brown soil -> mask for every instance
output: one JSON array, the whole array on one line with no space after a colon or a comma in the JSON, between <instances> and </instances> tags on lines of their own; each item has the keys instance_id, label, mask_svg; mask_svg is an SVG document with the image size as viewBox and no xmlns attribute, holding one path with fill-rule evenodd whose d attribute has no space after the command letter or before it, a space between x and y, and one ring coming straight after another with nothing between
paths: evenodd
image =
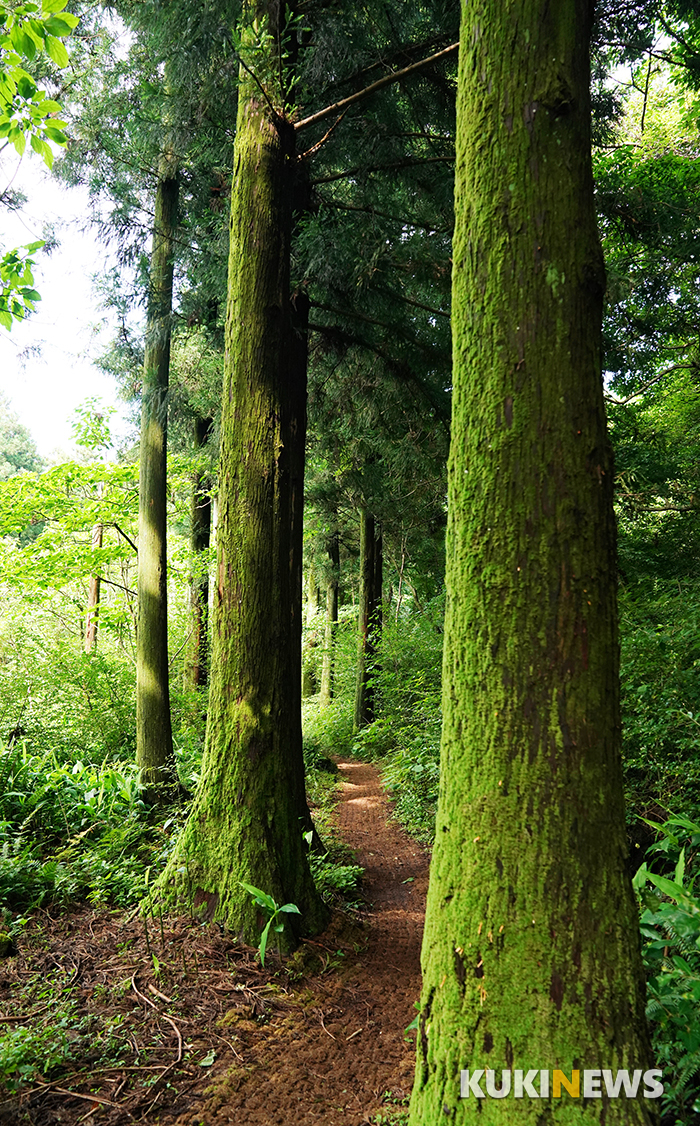
<instances>
[{"instance_id":1,"label":"brown soil","mask_svg":"<svg viewBox=\"0 0 700 1126\"><path fill-rule=\"evenodd\" d=\"M215 927L184 919L150 920L148 952L142 922L88 909L59 919L47 919L24 939L19 956L0 963L0 1022L36 1024L51 1018L33 1003L31 1012L22 1011L21 986L40 974L64 982L64 996L75 1001L77 1015L89 1018L93 1040L110 1019L118 1018L117 1044L130 1044L130 1056L116 1058L112 1069L91 1061L88 1046L72 1073L62 1072L59 1081L35 1079L18 1094L6 1094L0 1106L0 1122L9 1123L125 1126L136 1120L170 1126L357 1126L377 1120L386 1122L411 1090L415 1037L404 1038L420 989L419 958L428 870L428 855L388 818L390 809L374 766L341 760L342 793L336 816L339 832L366 870L362 888L367 905L351 917L336 912L329 930L280 965L273 956L263 971L251 949L229 941ZM157 979L153 972L153 954L159 962Z\"/></svg>"}]
</instances>

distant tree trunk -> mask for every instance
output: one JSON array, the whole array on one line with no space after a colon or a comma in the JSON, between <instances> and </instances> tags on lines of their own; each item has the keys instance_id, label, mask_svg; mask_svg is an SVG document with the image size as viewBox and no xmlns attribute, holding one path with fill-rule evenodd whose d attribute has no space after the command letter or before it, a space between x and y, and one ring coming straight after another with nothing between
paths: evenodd
<instances>
[{"instance_id":1,"label":"distant tree trunk","mask_svg":"<svg viewBox=\"0 0 700 1126\"><path fill-rule=\"evenodd\" d=\"M288 276L295 166L294 126L269 106L277 91L264 96L257 81L241 69L234 157L219 493L218 553L207 738L200 784L191 814L160 883L182 899L189 894L248 942L258 943L262 919L241 881L262 889L280 903L295 902L302 915L286 916L282 947L291 947L298 932L311 933L324 925L328 915L312 881L302 831L308 823L302 755L300 696L300 642L299 527L306 391L306 367L294 328ZM258 35L252 23L262 20L277 44L268 72L276 75L281 30L270 7L262 2L244 4L242 55Z\"/></svg>"},{"instance_id":2,"label":"distant tree trunk","mask_svg":"<svg viewBox=\"0 0 700 1126\"><path fill-rule=\"evenodd\" d=\"M88 602L87 606L85 639L84 644L85 652L89 653L97 650L98 621L101 586L101 579L99 574L94 574L89 581ZM103 525L99 523L93 526L92 533L92 549L100 549L103 544Z\"/></svg>"},{"instance_id":3,"label":"distant tree trunk","mask_svg":"<svg viewBox=\"0 0 700 1126\"><path fill-rule=\"evenodd\" d=\"M290 382L289 386L290 406L290 428L293 438L291 450L291 484L290 501L291 505L290 600L292 627L290 651L300 655L302 646L303 522L305 456L307 419L307 382L309 299L305 293L300 292L293 296L291 305ZM302 686L302 660L297 656L290 666L289 675L297 678L293 687L293 699L299 701L304 692ZM300 814L307 829L313 828L304 792L302 787L303 801Z\"/></svg>"},{"instance_id":4,"label":"distant tree trunk","mask_svg":"<svg viewBox=\"0 0 700 1126\"><path fill-rule=\"evenodd\" d=\"M307 630L307 635L302 654L302 697L307 698L315 694L317 687L316 667L317 663L317 634L309 629L318 617L319 609L319 591L314 560L312 558L309 563L307 583L306 622Z\"/></svg>"},{"instance_id":5,"label":"distant tree trunk","mask_svg":"<svg viewBox=\"0 0 700 1126\"><path fill-rule=\"evenodd\" d=\"M372 681L372 668L381 627L381 606L383 566L381 532L375 531L375 519L365 508L360 511L360 566L357 673L354 715L354 729L358 730L375 719L375 690Z\"/></svg>"},{"instance_id":6,"label":"distant tree trunk","mask_svg":"<svg viewBox=\"0 0 700 1126\"><path fill-rule=\"evenodd\" d=\"M198 469L192 479L191 524L191 550L193 571L190 586L191 626L192 634L187 649L185 664L185 684L194 688L206 686L208 674L208 622L209 576L207 554L209 550L211 529L211 500L209 475ZM196 418L194 428L195 449L202 449L206 444L212 431L212 419Z\"/></svg>"},{"instance_id":7,"label":"distant tree trunk","mask_svg":"<svg viewBox=\"0 0 700 1126\"><path fill-rule=\"evenodd\" d=\"M585 1097L585 1069L651 1068L637 910L625 866L626 846L621 763L613 468L601 379L601 327L604 272L595 216L590 151L589 42L593 4L587 0L521 0L516 4L463 0L458 90L453 298L454 385L448 496L447 581L440 792L422 954L423 983L410 1125L551 1126L574 1123L645 1126L657 1120L656 1104L641 1095L631 1098ZM539 1072L558 1070L581 1083L579 1099L542 1090ZM466 1071L479 1089L460 1099L460 1070ZM533 1097L516 1095L518 1076L535 1080Z\"/></svg>"},{"instance_id":8,"label":"distant tree trunk","mask_svg":"<svg viewBox=\"0 0 700 1126\"><path fill-rule=\"evenodd\" d=\"M174 786L175 775L169 695L166 529L167 392L169 379L174 243L178 203L178 177L172 156L168 153L162 159L156 195L142 396L139 487L139 556L138 579L137 677L137 759L142 781L156 799L165 795L161 788Z\"/></svg>"},{"instance_id":9,"label":"distant tree trunk","mask_svg":"<svg viewBox=\"0 0 700 1126\"><path fill-rule=\"evenodd\" d=\"M326 596L326 616L324 646L319 705L325 707L329 705L334 695L335 641L338 619L339 569L340 565L339 548L339 537L337 530L332 534L328 543L328 553L330 565Z\"/></svg>"}]
</instances>

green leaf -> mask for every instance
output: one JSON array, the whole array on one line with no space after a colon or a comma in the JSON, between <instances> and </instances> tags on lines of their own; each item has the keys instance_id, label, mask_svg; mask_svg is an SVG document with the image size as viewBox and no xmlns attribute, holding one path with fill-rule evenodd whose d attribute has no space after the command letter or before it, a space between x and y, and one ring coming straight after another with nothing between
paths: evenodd
<instances>
[{"instance_id":1,"label":"green leaf","mask_svg":"<svg viewBox=\"0 0 700 1126\"><path fill-rule=\"evenodd\" d=\"M67 139L65 133L61 130L49 125L47 125L44 130L45 133L48 138L58 144L63 145L67 144Z\"/></svg>"},{"instance_id":2,"label":"green leaf","mask_svg":"<svg viewBox=\"0 0 700 1126\"><path fill-rule=\"evenodd\" d=\"M26 139L23 133L17 131L15 136L11 139L20 157L24 154L26 146Z\"/></svg>"},{"instance_id":3,"label":"green leaf","mask_svg":"<svg viewBox=\"0 0 700 1126\"><path fill-rule=\"evenodd\" d=\"M239 885L245 889L250 895L254 897L256 903L273 913L277 910L277 905L274 899L261 890L239 880Z\"/></svg>"},{"instance_id":4,"label":"green leaf","mask_svg":"<svg viewBox=\"0 0 700 1126\"><path fill-rule=\"evenodd\" d=\"M685 849L682 849L675 870L675 882L682 886L685 872Z\"/></svg>"},{"instance_id":5,"label":"green leaf","mask_svg":"<svg viewBox=\"0 0 700 1126\"><path fill-rule=\"evenodd\" d=\"M8 330L11 330L13 321L13 319L11 315L8 311L0 309L0 324Z\"/></svg>"},{"instance_id":6,"label":"green leaf","mask_svg":"<svg viewBox=\"0 0 700 1126\"><path fill-rule=\"evenodd\" d=\"M47 14L54 13L62 11L66 7L68 0L42 0L42 13Z\"/></svg>"},{"instance_id":7,"label":"green leaf","mask_svg":"<svg viewBox=\"0 0 700 1126\"><path fill-rule=\"evenodd\" d=\"M69 58L66 49L61 40L53 36L49 35L46 41L46 48L48 53L51 58L59 67L64 68L68 66Z\"/></svg>"},{"instance_id":8,"label":"green leaf","mask_svg":"<svg viewBox=\"0 0 700 1126\"><path fill-rule=\"evenodd\" d=\"M69 34L77 25L79 21L78 18L68 13L61 15L53 15L46 21L44 25L46 29L51 35L58 36L64 36Z\"/></svg>"},{"instance_id":9,"label":"green leaf","mask_svg":"<svg viewBox=\"0 0 700 1126\"><path fill-rule=\"evenodd\" d=\"M675 900L681 899L685 900L689 899L687 891L682 886L675 882L659 876L651 872L647 873L648 878L662 893Z\"/></svg>"},{"instance_id":10,"label":"green leaf","mask_svg":"<svg viewBox=\"0 0 700 1126\"><path fill-rule=\"evenodd\" d=\"M295 904L288 903L278 908L279 912L301 915L301 912Z\"/></svg>"},{"instance_id":11,"label":"green leaf","mask_svg":"<svg viewBox=\"0 0 700 1126\"><path fill-rule=\"evenodd\" d=\"M27 99L31 99L36 92L37 88L33 80L27 75L22 75L17 84L17 90L21 97Z\"/></svg>"},{"instance_id":12,"label":"green leaf","mask_svg":"<svg viewBox=\"0 0 700 1126\"><path fill-rule=\"evenodd\" d=\"M272 919L270 919L264 929L261 935L259 948L261 965L264 968L264 961L270 927L271 927Z\"/></svg>"},{"instance_id":13,"label":"green leaf","mask_svg":"<svg viewBox=\"0 0 700 1126\"><path fill-rule=\"evenodd\" d=\"M211 1049L199 1062L199 1067L208 1067L212 1066L214 1062L216 1057L216 1053L214 1049Z\"/></svg>"},{"instance_id":14,"label":"green leaf","mask_svg":"<svg viewBox=\"0 0 700 1126\"><path fill-rule=\"evenodd\" d=\"M11 35L11 41L18 53L30 61L34 59L37 49L34 40L20 26L16 25L12 30Z\"/></svg>"}]
</instances>

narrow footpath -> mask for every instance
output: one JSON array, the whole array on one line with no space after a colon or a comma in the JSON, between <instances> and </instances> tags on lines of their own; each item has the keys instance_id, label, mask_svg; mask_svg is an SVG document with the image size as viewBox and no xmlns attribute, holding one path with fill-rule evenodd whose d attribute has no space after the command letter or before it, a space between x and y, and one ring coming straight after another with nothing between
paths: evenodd
<instances>
[{"instance_id":1,"label":"narrow footpath","mask_svg":"<svg viewBox=\"0 0 700 1126\"><path fill-rule=\"evenodd\" d=\"M338 761L343 790L335 816L341 837L352 847L366 872L361 889L368 903L364 926L333 936L333 929L322 938L330 971L300 982L300 994L289 998L293 1007L285 1019L271 1018L269 1035L250 1045L257 1060L251 1072L249 1052L243 1053L247 1066L222 1077L199 1111L181 1116L177 1126L219 1126L225 1122L245 1126L359 1126L379 1119L388 1123L410 1093L414 1072L415 1033L405 1039L404 1030L413 1020L420 991L420 953L428 875L429 855L389 818L390 808L374 766L350 760Z\"/></svg>"},{"instance_id":2,"label":"narrow footpath","mask_svg":"<svg viewBox=\"0 0 700 1126\"><path fill-rule=\"evenodd\" d=\"M37 1066L15 1092L10 1085L0 1092L1 1126L228 1126L402 1126L414 1075L415 1033L404 1036L420 992L419 963L429 856L390 819L391 810L375 767L349 760L338 762L342 784L336 818L338 830L365 869L359 911L334 913L329 929L280 963L272 951L263 969L253 948L236 942L216 924L186 916L146 919L85 904L66 914L37 911L15 955L0 962L0 1039L7 1028L22 1027L48 1037L54 1018L67 1023L66 1061L42 1072ZM37 983L52 982L52 1002L37 1005Z\"/></svg>"}]
</instances>

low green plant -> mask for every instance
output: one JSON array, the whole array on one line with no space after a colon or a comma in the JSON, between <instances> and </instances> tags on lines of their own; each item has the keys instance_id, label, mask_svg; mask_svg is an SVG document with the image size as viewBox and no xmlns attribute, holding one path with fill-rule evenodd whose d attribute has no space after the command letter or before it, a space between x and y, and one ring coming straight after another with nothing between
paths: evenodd
<instances>
[{"instance_id":1,"label":"low green plant","mask_svg":"<svg viewBox=\"0 0 700 1126\"><path fill-rule=\"evenodd\" d=\"M643 945L643 957L648 979L647 994L647 1017L651 1025L653 1046L658 1064L662 1068L665 1091L662 1100L663 1123L667 1126L696 1122L700 1107L700 900L694 888L697 877L697 845L700 841L700 825L675 815L664 824L650 823L659 833L659 838L648 852L649 859L641 865L633 880L642 908L640 923ZM650 863L658 862L660 858L667 866L670 860L674 865L668 876L650 870Z\"/></svg>"},{"instance_id":2,"label":"low green plant","mask_svg":"<svg viewBox=\"0 0 700 1126\"><path fill-rule=\"evenodd\" d=\"M284 919L280 917L287 914L301 915L299 908L294 904L289 903L279 906L274 899L263 891L239 880L240 885L252 896L256 905L260 907L270 915L260 937L259 950L260 961L263 968L265 963L265 956L270 930L278 934L282 934L284 930Z\"/></svg>"}]
</instances>

